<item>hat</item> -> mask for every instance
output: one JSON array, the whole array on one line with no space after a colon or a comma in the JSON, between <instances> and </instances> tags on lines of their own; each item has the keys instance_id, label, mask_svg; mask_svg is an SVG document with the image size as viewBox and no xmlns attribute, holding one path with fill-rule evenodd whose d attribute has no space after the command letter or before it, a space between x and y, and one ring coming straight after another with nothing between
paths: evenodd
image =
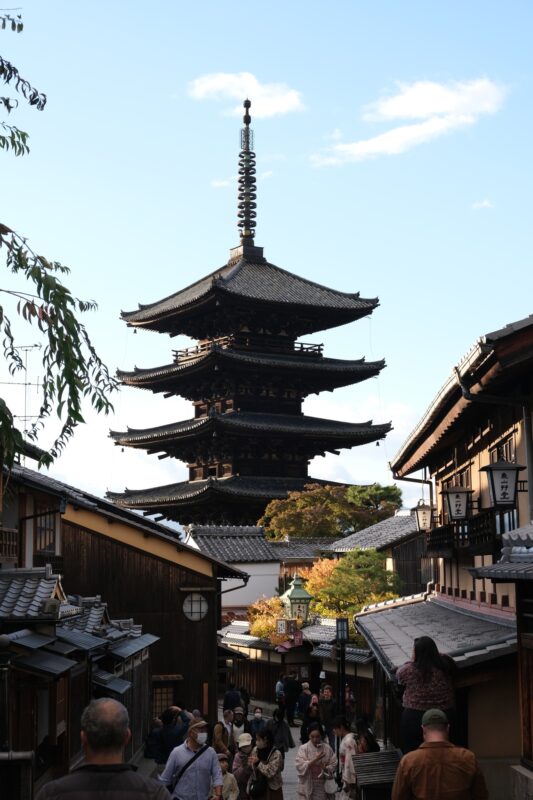
<instances>
[{"instance_id":1,"label":"hat","mask_svg":"<svg viewBox=\"0 0 533 800\"><path fill-rule=\"evenodd\" d=\"M421 722L422 726L427 726L438 725L436 726L448 725L448 720L447 716L443 711L439 709L434 708L428 710L423 714Z\"/></svg>"},{"instance_id":2,"label":"hat","mask_svg":"<svg viewBox=\"0 0 533 800\"><path fill-rule=\"evenodd\" d=\"M208 727L208 723L204 720L202 720L189 725L188 729L188 733L195 731L199 732L199 731L203 730Z\"/></svg>"},{"instance_id":3,"label":"hat","mask_svg":"<svg viewBox=\"0 0 533 800\"><path fill-rule=\"evenodd\" d=\"M201 718L203 717L202 712L198 709L193 709L191 713L192 713L193 717L197 718L197 717Z\"/></svg>"},{"instance_id":4,"label":"hat","mask_svg":"<svg viewBox=\"0 0 533 800\"><path fill-rule=\"evenodd\" d=\"M248 746L252 744L252 737L250 733L245 732L245 733L240 734L238 738L238 745L239 747Z\"/></svg>"},{"instance_id":5,"label":"hat","mask_svg":"<svg viewBox=\"0 0 533 800\"><path fill-rule=\"evenodd\" d=\"M229 758L227 754L223 753L219 753L218 756L217 755L219 761L227 761L229 764Z\"/></svg>"},{"instance_id":6,"label":"hat","mask_svg":"<svg viewBox=\"0 0 533 800\"><path fill-rule=\"evenodd\" d=\"M303 689L309 689L309 683L307 682L302 682L301 686L302 686Z\"/></svg>"},{"instance_id":7,"label":"hat","mask_svg":"<svg viewBox=\"0 0 533 800\"><path fill-rule=\"evenodd\" d=\"M244 710L242 707L238 706L233 709L234 714L235 714L239 713L244 714Z\"/></svg>"}]
</instances>

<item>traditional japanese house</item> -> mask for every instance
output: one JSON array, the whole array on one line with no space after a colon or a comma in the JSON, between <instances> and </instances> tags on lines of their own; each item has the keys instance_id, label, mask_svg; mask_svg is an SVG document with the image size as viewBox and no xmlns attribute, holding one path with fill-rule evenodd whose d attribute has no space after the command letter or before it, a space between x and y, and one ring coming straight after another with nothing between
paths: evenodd
<instances>
[{"instance_id":1,"label":"traditional japanese house","mask_svg":"<svg viewBox=\"0 0 533 800\"><path fill-rule=\"evenodd\" d=\"M59 575L53 574L50 564L41 568L0 568L0 782L2 797L30 800L43 784L63 774L81 763L80 721L82 710L92 697L112 697L122 701L129 711L132 736L124 754L128 760L141 756L151 717L150 666L150 648L158 639L132 620L113 621L109 617L106 604L99 598L70 597L66 595Z\"/></svg>"},{"instance_id":2,"label":"traditional japanese house","mask_svg":"<svg viewBox=\"0 0 533 800\"><path fill-rule=\"evenodd\" d=\"M308 463L313 457L383 439L391 424L351 423L303 416L301 404L307 395L350 385L380 374L384 361L326 359L322 345L299 341L300 337L352 322L373 313L378 301L324 287L271 264L254 241L256 221L256 172L249 104L246 100L239 166L239 226L242 243L231 251L228 263L195 283L162 300L121 315L130 327L176 336L182 334L197 340L195 346L175 351L172 364L118 373L123 384L170 396L179 395L193 402L194 415L191 419L157 427L110 433L117 445L143 449L150 453L185 461L189 469L189 481L107 495L118 505L186 523L255 524L271 499L285 497L289 490L301 490L309 482Z\"/></svg>"},{"instance_id":3,"label":"traditional japanese house","mask_svg":"<svg viewBox=\"0 0 533 800\"><path fill-rule=\"evenodd\" d=\"M428 594L368 608L356 621L377 659L376 685L377 703L391 739L398 744L396 725L399 709L391 678L395 667L410 657L414 637L424 635L433 637L441 650L454 658L458 668L456 696L462 741L476 752L486 776L492 798L524 797L513 792L512 781L517 772L508 766L531 758L531 710L528 704L530 675L526 647L522 647L521 670L518 674L516 618L518 595L522 616L518 626L527 633L527 582L520 582L517 596L514 570L492 567L501 556L502 536L530 523L533 516L533 449L531 412L533 397L533 316L482 336L455 369L391 464L395 478L409 478L424 470L418 479L427 483L435 500L434 509L424 509L427 554L434 562L435 586ZM520 696L519 673L523 682Z\"/></svg>"},{"instance_id":4,"label":"traditional japanese house","mask_svg":"<svg viewBox=\"0 0 533 800\"><path fill-rule=\"evenodd\" d=\"M62 574L71 589L83 596L94 597L104 594L115 617L125 620L133 619L156 637L151 656L152 668L145 690L156 714L178 701L199 709L214 719L217 713L217 631L221 624L220 601L223 580L234 579L236 587L247 583L247 574L181 542L175 531L74 487L16 464L10 472L8 491L4 496L3 524L0 528L0 567L30 567L52 564L55 572ZM124 677L143 654L128 648L119 664L109 671Z\"/></svg>"}]
</instances>

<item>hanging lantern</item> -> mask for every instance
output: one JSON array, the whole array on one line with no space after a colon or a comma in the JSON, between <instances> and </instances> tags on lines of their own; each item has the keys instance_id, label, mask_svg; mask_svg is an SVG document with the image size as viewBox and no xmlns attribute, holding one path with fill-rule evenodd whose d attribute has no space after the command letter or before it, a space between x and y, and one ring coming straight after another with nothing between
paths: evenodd
<instances>
[{"instance_id":1,"label":"hanging lantern","mask_svg":"<svg viewBox=\"0 0 533 800\"><path fill-rule=\"evenodd\" d=\"M336 639L337 643L347 643L349 639L349 624L347 618L336 618Z\"/></svg>"},{"instance_id":2,"label":"hanging lantern","mask_svg":"<svg viewBox=\"0 0 533 800\"><path fill-rule=\"evenodd\" d=\"M431 506L427 505L422 498L418 503L414 510L417 524L417 529L420 531L427 531L431 529L432 525L432 510Z\"/></svg>"},{"instance_id":3,"label":"hanging lantern","mask_svg":"<svg viewBox=\"0 0 533 800\"><path fill-rule=\"evenodd\" d=\"M473 492L470 488L459 486L456 486L443 489L441 493L445 501L449 522L465 520L469 513L469 503L470 497Z\"/></svg>"},{"instance_id":4,"label":"hanging lantern","mask_svg":"<svg viewBox=\"0 0 533 800\"><path fill-rule=\"evenodd\" d=\"M479 469L487 473L491 500L493 507L511 508L516 506L516 499L518 484L518 472L524 470L524 466L501 460L499 460Z\"/></svg>"},{"instance_id":5,"label":"hanging lantern","mask_svg":"<svg viewBox=\"0 0 533 800\"><path fill-rule=\"evenodd\" d=\"M296 619L302 619L304 623L307 622L310 602L314 598L306 590L302 579L297 573L292 580L289 588L280 598L288 613L289 617Z\"/></svg>"}]
</instances>

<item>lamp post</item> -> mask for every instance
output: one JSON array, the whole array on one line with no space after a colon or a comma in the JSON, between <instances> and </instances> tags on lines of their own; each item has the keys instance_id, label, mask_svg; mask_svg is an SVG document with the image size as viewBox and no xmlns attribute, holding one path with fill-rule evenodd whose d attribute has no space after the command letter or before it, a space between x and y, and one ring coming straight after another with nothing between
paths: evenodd
<instances>
[{"instance_id":1,"label":"lamp post","mask_svg":"<svg viewBox=\"0 0 533 800\"><path fill-rule=\"evenodd\" d=\"M345 659L345 654L346 644L349 638L349 624L347 618L336 618L336 650L337 672L337 705L338 713L344 717L346 708L345 687L346 682ZM341 786L340 765L339 753L340 743L339 736L336 740L337 768L336 779L339 786Z\"/></svg>"},{"instance_id":2,"label":"lamp post","mask_svg":"<svg viewBox=\"0 0 533 800\"><path fill-rule=\"evenodd\" d=\"M526 468L524 466L501 460L499 460L479 469L487 474L492 505L499 508L512 508L516 507L516 499L518 484L518 472Z\"/></svg>"},{"instance_id":3,"label":"lamp post","mask_svg":"<svg viewBox=\"0 0 533 800\"><path fill-rule=\"evenodd\" d=\"M297 573L292 580L289 588L280 598L290 618L302 620L305 625L307 623L310 603L313 598L305 588L302 578Z\"/></svg>"}]
</instances>

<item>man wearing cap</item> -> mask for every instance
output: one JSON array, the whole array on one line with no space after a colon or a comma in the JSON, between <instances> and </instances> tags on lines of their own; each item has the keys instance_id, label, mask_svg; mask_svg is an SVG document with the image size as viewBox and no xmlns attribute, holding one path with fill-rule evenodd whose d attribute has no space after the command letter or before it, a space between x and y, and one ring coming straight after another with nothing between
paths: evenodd
<instances>
[{"instance_id":1,"label":"man wearing cap","mask_svg":"<svg viewBox=\"0 0 533 800\"><path fill-rule=\"evenodd\" d=\"M458 747L449 742L448 736L449 730L448 718L444 712L438 709L429 709L423 714L422 723L423 742L418 749L410 752L403 757L397 770L392 793L392 800L488 800L488 793L483 775L473 752L465 748Z\"/></svg>"},{"instance_id":2,"label":"man wearing cap","mask_svg":"<svg viewBox=\"0 0 533 800\"><path fill-rule=\"evenodd\" d=\"M159 779L171 791L171 796L177 800L207 800L210 796L218 798L222 796L223 777L218 758L213 748L207 745L207 736L208 724L204 721L199 721L189 726L187 738L185 742L173 750Z\"/></svg>"},{"instance_id":3,"label":"man wearing cap","mask_svg":"<svg viewBox=\"0 0 533 800\"><path fill-rule=\"evenodd\" d=\"M218 758L222 773L223 778L222 795L222 800L238 800L239 794L239 788L234 775L229 772L229 765L228 756L222 753L218 753ZM216 794L212 793L212 798L216 798Z\"/></svg>"},{"instance_id":4,"label":"man wearing cap","mask_svg":"<svg viewBox=\"0 0 533 800\"><path fill-rule=\"evenodd\" d=\"M252 773L252 766L249 762L249 757L253 748L252 741L252 737L250 733L242 733L238 739L238 748L233 763L233 774L237 782L239 790L239 800L248 800L247 786Z\"/></svg>"},{"instance_id":5,"label":"man wearing cap","mask_svg":"<svg viewBox=\"0 0 533 800\"><path fill-rule=\"evenodd\" d=\"M250 734L250 726L248 720L246 720L243 707L238 706L234 709L233 716L233 729L234 751L237 749L239 736L245 732Z\"/></svg>"}]
</instances>

